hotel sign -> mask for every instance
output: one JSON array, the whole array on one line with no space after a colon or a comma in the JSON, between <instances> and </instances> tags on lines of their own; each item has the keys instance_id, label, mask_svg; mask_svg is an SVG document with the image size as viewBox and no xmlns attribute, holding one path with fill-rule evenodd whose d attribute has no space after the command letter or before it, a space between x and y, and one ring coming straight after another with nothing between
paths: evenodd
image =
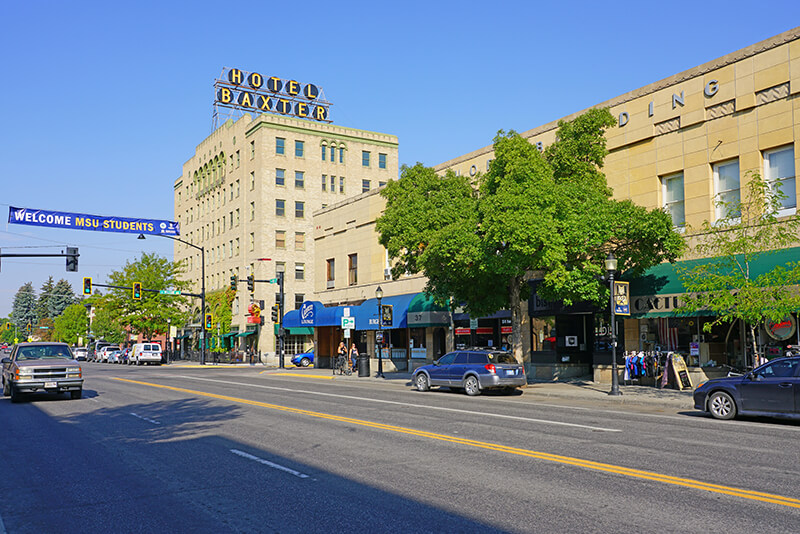
<instances>
[{"instance_id":1,"label":"hotel sign","mask_svg":"<svg viewBox=\"0 0 800 534\"><path fill-rule=\"evenodd\" d=\"M239 110L281 114L324 122L332 122L329 118L329 108L331 104L325 100L322 90L314 84L302 84L294 80L286 80L276 77L265 77L256 72L248 72L233 68L224 68L222 78L215 80L215 104Z\"/></svg>"}]
</instances>

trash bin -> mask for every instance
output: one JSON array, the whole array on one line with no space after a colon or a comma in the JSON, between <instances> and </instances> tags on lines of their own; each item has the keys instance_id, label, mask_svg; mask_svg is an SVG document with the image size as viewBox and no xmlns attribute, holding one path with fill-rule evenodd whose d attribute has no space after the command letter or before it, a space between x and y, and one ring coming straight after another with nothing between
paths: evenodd
<instances>
[{"instance_id":1,"label":"trash bin","mask_svg":"<svg viewBox=\"0 0 800 534\"><path fill-rule=\"evenodd\" d=\"M368 354L362 353L359 354L357 359L358 371L358 377L370 377L370 359Z\"/></svg>"}]
</instances>

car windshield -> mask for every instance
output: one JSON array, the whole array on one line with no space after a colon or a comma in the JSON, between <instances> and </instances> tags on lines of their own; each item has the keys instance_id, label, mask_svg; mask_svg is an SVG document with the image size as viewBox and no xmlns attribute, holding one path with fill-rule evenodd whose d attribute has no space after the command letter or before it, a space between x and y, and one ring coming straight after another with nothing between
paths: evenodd
<instances>
[{"instance_id":1,"label":"car windshield","mask_svg":"<svg viewBox=\"0 0 800 534\"><path fill-rule=\"evenodd\" d=\"M488 354L490 363L503 364L518 364L517 360L513 356L513 355L507 352L498 352Z\"/></svg>"},{"instance_id":2,"label":"car windshield","mask_svg":"<svg viewBox=\"0 0 800 534\"><path fill-rule=\"evenodd\" d=\"M63 346L36 346L32 347L22 347L17 354L16 359L21 361L26 360L53 359L73 359L67 347Z\"/></svg>"}]
</instances>

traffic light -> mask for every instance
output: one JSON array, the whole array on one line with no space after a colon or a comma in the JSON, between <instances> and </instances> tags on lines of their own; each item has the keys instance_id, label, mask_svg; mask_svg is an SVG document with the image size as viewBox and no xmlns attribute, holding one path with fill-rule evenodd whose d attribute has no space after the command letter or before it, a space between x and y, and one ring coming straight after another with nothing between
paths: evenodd
<instances>
[{"instance_id":1,"label":"traffic light","mask_svg":"<svg viewBox=\"0 0 800 534\"><path fill-rule=\"evenodd\" d=\"M133 282L132 292L132 296L134 300L141 300L141 283L137 282Z\"/></svg>"},{"instance_id":2,"label":"traffic light","mask_svg":"<svg viewBox=\"0 0 800 534\"><path fill-rule=\"evenodd\" d=\"M213 314L209 313L205 315L205 320L204 327L205 325L205 330L212 330L213 326Z\"/></svg>"},{"instance_id":3,"label":"traffic light","mask_svg":"<svg viewBox=\"0 0 800 534\"><path fill-rule=\"evenodd\" d=\"M31 334L32 330L32 325L29 321L26 326L26 334L29 335Z\"/></svg>"},{"instance_id":4,"label":"traffic light","mask_svg":"<svg viewBox=\"0 0 800 534\"><path fill-rule=\"evenodd\" d=\"M92 293L92 278L90 277L84 277L83 280L83 295L91 295Z\"/></svg>"},{"instance_id":5,"label":"traffic light","mask_svg":"<svg viewBox=\"0 0 800 534\"><path fill-rule=\"evenodd\" d=\"M78 272L78 247L66 247L66 272Z\"/></svg>"},{"instance_id":6,"label":"traffic light","mask_svg":"<svg viewBox=\"0 0 800 534\"><path fill-rule=\"evenodd\" d=\"M254 291L255 278L253 274L249 274L247 278L247 286L249 291L252 292Z\"/></svg>"},{"instance_id":7,"label":"traffic light","mask_svg":"<svg viewBox=\"0 0 800 534\"><path fill-rule=\"evenodd\" d=\"M392 326L393 322L393 305L382 305L381 316L381 326Z\"/></svg>"},{"instance_id":8,"label":"traffic light","mask_svg":"<svg viewBox=\"0 0 800 534\"><path fill-rule=\"evenodd\" d=\"M231 290L236 291L237 289L237 277L236 275L232 275L230 278L230 286Z\"/></svg>"},{"instance_id":9,"label":"traffic light","mask_svg":"<svg viewBox=\"0 0 800 534\"><path fill-rule=\"evenodd\" d=\"M271 319L273 323L279 323L279 307L276 303L271 309Z\"/></svg>"}]
</instances>

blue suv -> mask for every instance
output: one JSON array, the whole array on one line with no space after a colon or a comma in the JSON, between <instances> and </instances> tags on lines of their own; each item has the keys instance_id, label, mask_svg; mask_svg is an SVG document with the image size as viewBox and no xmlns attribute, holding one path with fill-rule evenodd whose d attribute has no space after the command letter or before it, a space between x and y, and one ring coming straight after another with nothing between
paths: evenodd
<instances>
[{"instance_id":1,"label":"blue suv","mask_svg":"<svg viewBox=\"0 0 800 534\"><path fill-rule=\"evenodd\" d=\"M500 389L509 394L514 392L517 387L526 385L527 381L523 366L508 352L487 350L461 350L448 353L432 364L422 366L415 370L412 379L418 391L427 391L433 386L444 386L454 389L463 389L468 396L479 395L484 389Z\"/></svg>"}]
</instances>

